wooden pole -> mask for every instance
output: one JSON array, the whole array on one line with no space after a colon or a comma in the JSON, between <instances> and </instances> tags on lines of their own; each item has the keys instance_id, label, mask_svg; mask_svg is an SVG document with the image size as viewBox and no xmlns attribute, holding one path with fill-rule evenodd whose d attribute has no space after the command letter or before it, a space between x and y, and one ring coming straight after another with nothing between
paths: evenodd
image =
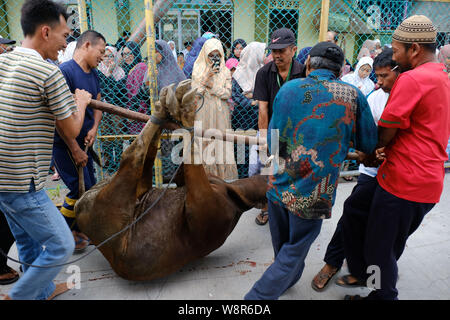
<instances>
[{"instance_id":1,"label":"wooden pole","mask_svg":"<svg viewBox=\"0 0 450 320\"><path fill-rule=\"evenodd\" d=\"M158 23L160 20L173 5L175 2L175 0L158 0L152 7L151 11L153 12L153 16L154 24ZM135 29L131 35L128 41L132 41L141 44L145 40L146 34L146 27L147 21L146 16Z\"/></svg>"},{"instance_id":2,"label":"wooden pole","mask_svg":"<svg viewBox=\"0 0 450 320\"><path fill-rule=\"evenodd\" d=\"M96 100L92 100L88 107L112 114L129 119L142 122L147 122L151 116L137 112L123 108L104 102ZM250 136L234 134L226 133L222 133L223 139L230 142L239 143L243 142L248 145L261 144L267 144L266 140L262 138L258 138ZM204 137L207 130L202 130L201 136Z\"/></svg>"},{"instance_id":3,"label":"wooden pole","mask_svg":"<svg viewBox=\"0 0 450 320\"><path fill-rule=\"evenodd\" d=\"M328 25L329 11L330 1L328 0L322 0L321 13L320 23L319 42L326 41L328 29Z\"/></svg>"}]
</instances>

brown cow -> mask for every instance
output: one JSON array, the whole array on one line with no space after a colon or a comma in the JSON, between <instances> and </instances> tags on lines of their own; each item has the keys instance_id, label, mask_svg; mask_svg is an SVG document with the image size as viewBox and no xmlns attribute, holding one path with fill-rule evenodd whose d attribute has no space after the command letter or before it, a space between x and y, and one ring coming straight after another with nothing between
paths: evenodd
<instances>
[{"instance_id":1,"label":"brown cow","mask_svg":"<svg viewBox=\"0 0 450 320\"><path fill-rule=\"evenodd\" d=\"M168 189L157 204L132 227L103 245L99 249L119 276L131 280L150 280L168 275L178 270L187 263L207 255L222 245L237 223L242 213L255 206L260 207L265 204L266 180L264 176L257 176L228 183L215 176L207 176L202 165L182 164L176 180L177 188ZM111 179L100 182L84 194L76 204L75 210L79 227L91 239L93 244L98 244L136 220L162 193L163 189L152 188L152 169L162 128L159 121L148 121L142 132L123 154L119 170ZM195 112L195 91L190 88L190 80L181 82L176 90L171 86L162 90L160 101L156 102L154 115L159 119L166 119L168 113L186 127L193 127Z\"/></svg>"}]
</instances>

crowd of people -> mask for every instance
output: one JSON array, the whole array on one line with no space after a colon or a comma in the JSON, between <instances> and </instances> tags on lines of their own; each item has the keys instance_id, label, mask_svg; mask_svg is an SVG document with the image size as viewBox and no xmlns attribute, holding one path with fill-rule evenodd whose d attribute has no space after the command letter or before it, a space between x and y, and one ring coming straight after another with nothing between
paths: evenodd
<instances>
[{"instance_id":1,"label":"crowd of people","mask_svg":"<svg viewBox=\"0 0 450 320\"><path fill-rule=\"evenodd\" d=\"M98 32L89 29L67 45L69 33L65 8L51 0L26 0L22 8L22 27L25 37L20 46L10 50L15 41L0 37L0 145L8 157L8 166L0 166L0 247L6 254L16 240L20 260L35 265L56 265L66 262L74 251L82 252L91 242L78 228L75 221L74 206L79 196L79 169L83 170L86 191L96 183L92 145L97 135L137 134L142 130L143 124L130 121L86 107L92 98L150 115L151 98L157 98L162 88L189 79L203 98L203 106L195 115L204 130L255 130L270 143L272 138L268 131L279 129L279 162L268 179L268 204L254 220L260 225L269 224L275 256L274 262L246 295L245 299L277 299L301 278L309 248L320 232L322 221L331 217L339 175L349 151L356 152L360 175L350 197L345 201L344 210L326 252L324 266L312 280L311 286L317 291L323 291L347 259L350 274L337 279L337 284L351 287L367 285L367 265L379 265L381 270L381 287L372 291L369 299L397 299L397 261L404 250L407 238L418 228L423 218L439 200L442 190L444 173L443 162L447 160L450 129L450 54L449 45L443 46L436 57L436 29L426 16L414 16L407 19L393 32L392 45L382 47L377 39L363 42L356 64L351 64L338 44L338 35L330 30L327 40L298 50L295 34L289 28L281 28L272 33L268 44L235 39L228 53L217 34L207 32L193 42L184 42L185 50L177 51L174 41L156 40L155 61L157 74L152 76L138 44L127 40L129 32L112 45ZM43 269L22 265L23 275L7 266L5 257L0 254L0 284L16 283L6 298L17 299L48 299L67 290L64 284L56 286L51 282L59 271L58 267ZM217 162L202 160L206 172L226 180L233 180L243 176L261 174L260 151L256 145L247 150L249 161L237 163L231 142L222 143L215 139L202 141L200 151L208 149ZM56 208L43 189L50 161L69 190L60 211ZM116 140L104 142L104 161L113 172L117 170L124 145ZM150 97L149 87L156 81L155 97ZM421 33L414 32L421 25Z\"/></svg>"}]
</instances>

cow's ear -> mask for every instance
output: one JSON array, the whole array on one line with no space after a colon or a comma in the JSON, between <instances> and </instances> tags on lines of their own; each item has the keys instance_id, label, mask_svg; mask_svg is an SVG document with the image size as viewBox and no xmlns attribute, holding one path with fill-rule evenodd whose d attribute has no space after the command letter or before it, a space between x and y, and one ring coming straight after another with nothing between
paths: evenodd
<instances>
[{"instance_id":1,"label":"cow's ear","mask_svg":"<svg viewBox=\"0 0 450 320\"><path fill-rule=\"evenodd\" d=\"M227 193L229 197L236 206L242 212L246 211L254 207L259 208L263 208L267 202L266 194L267 186L267 181L265 176L258 175L249 178L237 180L231 183L226 184Z\"/></svg>"}]
</instances>

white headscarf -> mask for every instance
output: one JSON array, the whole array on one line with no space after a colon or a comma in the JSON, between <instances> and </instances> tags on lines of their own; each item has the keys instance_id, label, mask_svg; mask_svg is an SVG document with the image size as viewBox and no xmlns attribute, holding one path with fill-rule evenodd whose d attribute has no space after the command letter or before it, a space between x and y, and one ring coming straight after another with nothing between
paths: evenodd
<instances>
[{"instance_id":1,"label":"white headscarf","mask_svg":"<svg viewBox=\"0 0 450 320\"><path fill-rule=\"evenodd\" d=\"M58 56L58 61L60 64L67 61L71 60L73 57L73 56L76 46L77 41L73 41L69 43L64 51L59 51Z\"/></svg>"},{"instance_id":2,"label":"white headscarf","mask_svg":"<svg viewBox=\"0 0 450 320\"><path fill-rule=\"evenodd\" d=\"M176 46L174 41L168 41L167 43L169 46L170 49L170 44L173 44L174 48L172 51L172 53L176 61L177 61L177 55Z\"/></svg>"},{"instance_id":3,"label":"white headscarf","mask_svg":"<svg viewBox=\"0 0 450 320\"><path fill-rule=\"evenodd\" d=\"M237 81L243 92L245 94L248 92L253 92L254 88L255 80L257 71L264 65L265 52L266 44L259 42L250 42L242 51L240 57L240 61L232 77Z\"/></svg>"},{"instance_id":4,"label":"white headscarf","mask_svg":"<svg viewBox=\"0 0 450 320\"><path fill-rule=\"evenodd\" d=\"M208 57L211 52L215 50L218 50L221 56L220 68L219 73L214 75L214 85L222 88L225 86L227 79L230 80L230 70L226 67L224 57L224 53L222 44L219 40L215 38L211 38L205 42L194 64L192 73L193 87L200 86L204 78L209 72L212 68L212 63Z\"/></svg>"},{"instance_id":5,"label":"white headscarf","mask_svg":"<svg viewBox=\"0 0 450 320\"><path fill-rule=\"evenodd\" d=\"M362 66L368 64L372 69L373 67L373 59L369 57L364 57L359 60L355 69L354 73L348 74L342 77L342 81L346 82L353 85L362 91L362 92L366 97L374 88L374 83L370 80L369 76L363 79L359 77L359 70Z\"/></svg>"},{"instance_id":6,"label":"white headscarf","mask_svg":"<svg viewBox=\"0 0 450 320\"><path fill-rule=\"evenodd\" d=\"M113 54L114 58L112 63L116 64L115 65L112 70L108 68L110 67L110 65L106 65L104 61L101 62L98 67L98 70L108 77L109 77L111 74L116 81L120 80L125 77L125 73L118 63L117 50L115 47L110 46L106 46L105 51L109 51Z\"/></svg>"}]
</instances>

